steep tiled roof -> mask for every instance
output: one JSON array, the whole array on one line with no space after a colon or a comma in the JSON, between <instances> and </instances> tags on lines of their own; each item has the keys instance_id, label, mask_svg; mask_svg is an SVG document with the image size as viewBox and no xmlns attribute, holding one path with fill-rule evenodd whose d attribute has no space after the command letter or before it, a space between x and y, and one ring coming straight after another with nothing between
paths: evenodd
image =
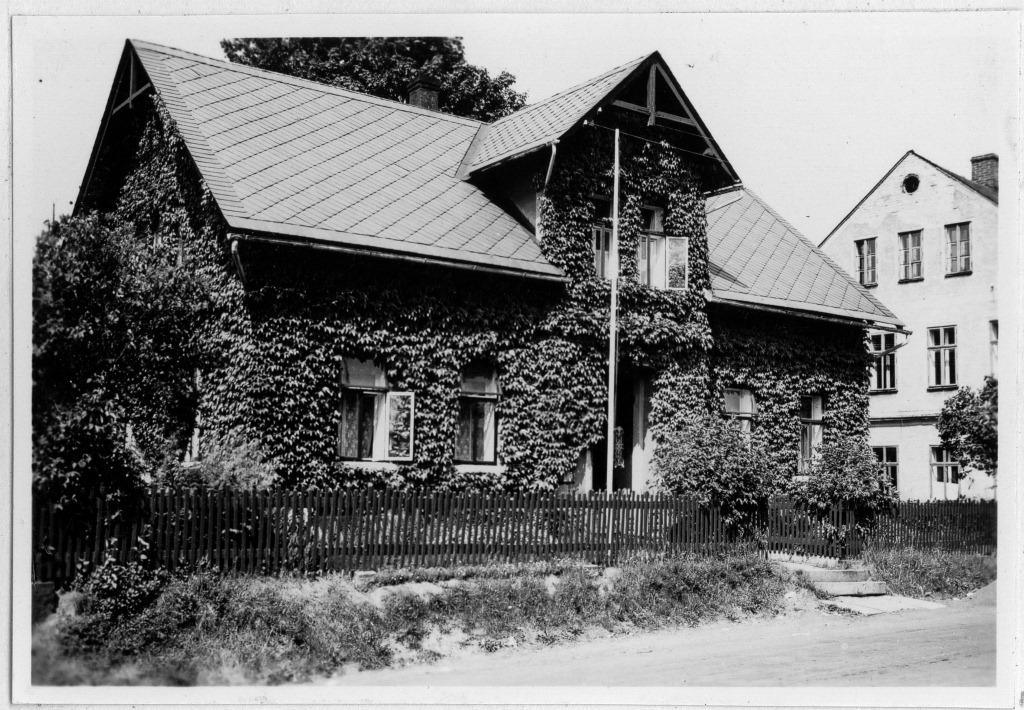
<instances>
[{"instance_id":1,"label":"steep tiled roof","mask_svg":"<svg viewBox=\"0 0 1024 710\"><path fill-rule=\"evenodd\" d=\"M468 155L464 170L470 172L518 155L553 141L570 129L648 58L644 56L613 69L588 81L558 93L547 99L524 108L491 124L483 126Z\"/></svg>"},{"instance_id":2,"label":"steep tiled roof","mask_svg":"<svg viewBox=\"0 0 1024 710\"><path fill-rule=\"evenodd\" d=\"M747 188L739 187L708 196L706 206L712 290L715 300L802 310L895 325L902 324L894 314L866 290L854 281L837 265Z\"/></svg>"},{"instance_id":3,"label":"steep tiled roof","mask_svg":"<svg viewBox=\"0 0 1024 710\"><path fill-rule=\"evenodd\" d=\"M399 252L456 264L485 266L536 276L559 276L561 272L544 258L532 233L471 183L456 178L456 170L481 123L474 121L139 41L130 42L166 106L231 228L390 252Z\"/></svg>"}]
</instances>

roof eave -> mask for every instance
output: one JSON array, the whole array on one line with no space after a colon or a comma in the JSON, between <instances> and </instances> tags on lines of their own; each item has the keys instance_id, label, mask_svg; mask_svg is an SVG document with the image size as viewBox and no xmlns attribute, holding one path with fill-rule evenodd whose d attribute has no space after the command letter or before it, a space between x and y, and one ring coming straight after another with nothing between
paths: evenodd
<instances>
[{"instance_id":1,"label":"roof eave","mask_svg":"<svg viewBox=\"0 0 1024 710\"><path fill-rule=\"evenodd\" d=\"M811 304L802 304L798 307L778 300L732 293L726 294L712 291L707 297L708 302L756 310L775 312L796 317L814 318L883 330L893 330L899 332L907 332L902 321L880 314L874 314Z\"/></svg>"}]
</instances>

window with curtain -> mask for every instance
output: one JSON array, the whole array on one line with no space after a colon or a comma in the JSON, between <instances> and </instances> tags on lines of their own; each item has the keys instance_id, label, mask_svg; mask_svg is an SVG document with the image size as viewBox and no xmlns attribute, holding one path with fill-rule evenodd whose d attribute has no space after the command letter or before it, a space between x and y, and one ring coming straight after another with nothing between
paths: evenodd
<instances>
[{"instance_id":1,"label":"window with curtain","mask_svg":"<svg viewBox=\"0 0 1024 710\"><path fill-rule=\"evenodd\" d=\"M497 462L497 405L499 397L498 375L493 367L481 364L468 366L463 373L459 405L459 416L455 458L457 463L493 464Z\"/></svg>"},{"instance_id":2,"label":"window with curtain","mask_svg":"<svg viewBox=\"0 0 1024 710\"><path fill-rule=\"evenodd\" d=\"M663 209L654 207L643 207L642 212L642 230L639 236L638 253L638 273L640 282L652 288L665 288L666 282L665 240L663 220Z\"/></svg>"},{"instance_id":3,"label":"window with curtain","mask_svg":"<svg viewBox=\"0 0 1024 710\"><path fill-rule=\"evenodd\" d=\"M724 392L725 416L735 422L739 429L745 433L750 433L752 426L753 417L756 412L756 402L752 391L748 389L736 388L726 388Z\"/></svg>"},{"instance_id":4,"label":"window with curtain","mask_svg":"<svg viewBox=\"0 0 1024 710\"><path fill-rule=\"evenodd\" d=\"M820 395L809 395L800 397L800 448L798 462L798 469L800 473L806 473L814 454L823 441L823 432L824 398Z\"/></svg>"},{"instance_id":5,"label":"window with curtain","mask_svg":"<svg viewBox=\"0 0 1024 710\"><path fill-rule=\"evenodd\" d=\"M338 446L339 457L349 460L411 460L413 452L413 431L415 396L412 392L390 390L384 370L372 361L347 358L343 361Z\"/></svg>"}]
</instances>

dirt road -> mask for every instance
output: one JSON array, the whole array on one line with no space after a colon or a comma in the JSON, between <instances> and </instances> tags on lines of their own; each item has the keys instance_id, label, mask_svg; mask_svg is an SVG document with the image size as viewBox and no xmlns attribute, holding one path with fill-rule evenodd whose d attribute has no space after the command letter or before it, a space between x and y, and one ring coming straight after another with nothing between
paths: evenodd
<instances>
[{"instance_id":1,"label":"dirt road","mask_svg":"<svg viewBox=\"0 0 1024 710\"><path fill-rule=\"evenodd\" d=\"M993 594L984 594L970 601L951 601L942 609L905 611L868 617L857 617L806 611L766 620L714 624L703 627L596 640L540 649L506 649L492 654L468 653L444 659L435 664L401 669L347 674L329 682L350 685L510 686L579 685L612 686L981 686L995 684L996 618Z\"/></svg>"}]
</instances>

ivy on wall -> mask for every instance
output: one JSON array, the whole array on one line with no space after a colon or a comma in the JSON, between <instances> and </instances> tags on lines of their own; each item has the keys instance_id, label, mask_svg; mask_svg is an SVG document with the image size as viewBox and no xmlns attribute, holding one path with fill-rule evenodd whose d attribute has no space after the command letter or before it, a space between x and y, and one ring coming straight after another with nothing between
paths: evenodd
<instances>
[{"instance_id":1,"label":"ivy on wall","mask_svg":"<svg viewBox=\"0 0 1024 710\"><path fill-rule=\"evenodd\" d=\"M202 375L198 385L182 383L196 403L206 440L238 436L257 443L280 468L285 486L356 485L553 488L573 470L582 451L604 438L609 285L594 272L591 233L597 207L594 197L611 194L611 140L606 130L586 127L560 145L556 170L541 199L544 255L568 274L565 285L543 285L511 278L482 278L439 267L427 270L373 258L311 258L306 249L242 244L242 256L251 277L244 287L235 271L226 226L158 97L144 125L115 209L119 218L134 223L141 243L175 243L182 267L201 270L207 288L206 305L196 316L189 354ZM866 393L860 354L862 332L852 328L799 327L782 317L768 335L765 320L722 315L710 320L704 294L710 285L702 187L687 158L653 144L624 140L622 152L620 363L652 376L651 425L657 437L670 436L682 417L719 408L722 383L752 387L759 397L758 436L781 437L775 447L781 462L795 434L798 393L810 388L829 395L828 424L854 429L866 426ZM376 360L384 369L392 387L416 392L414 459L410 464L382 467L340 462L336 451L341 366L345 357ZM459 468L453 464L461 370L474 361L490 363L498 368L502 394L498 409L500 467ZM639 284L636 260L643 204L663 207L666 234L690 238L689 288L685 291L654 290ZM136 416L140 423L158 418L140 395ZM177 430L190 427L192 413L178 417ZM167 425L147 432L156 440Z\"/></svg>"}]
</instances>

